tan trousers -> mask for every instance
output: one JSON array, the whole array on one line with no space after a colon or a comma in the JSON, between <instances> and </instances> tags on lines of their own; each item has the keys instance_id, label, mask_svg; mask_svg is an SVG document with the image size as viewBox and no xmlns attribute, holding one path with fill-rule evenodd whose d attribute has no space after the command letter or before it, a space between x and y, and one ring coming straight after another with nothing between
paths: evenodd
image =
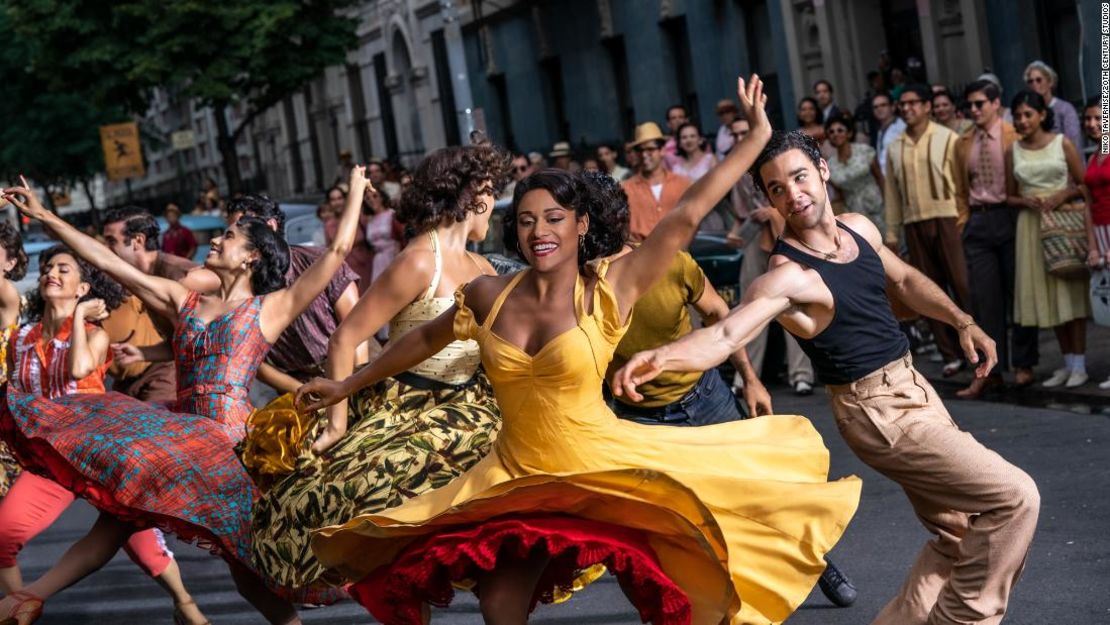
<instances>
[{"instance_id":1,"label":"tan trousers","mask_svg":"<svg viewBox=\"0 0 1110 625\"><path fill-rule=\"evenodd\" d=\"M920 520L936 538L925 544L901 589L873 621L873 625L960 625L1000 623L1005 612L1010 592L1022 572L1038 518L1040 497L1033 479L957 427L927 380L913 368L909 354L853 383L827 387L837 425L846 442L864 463L901 485Z\"/></svg>"}]
</instances>

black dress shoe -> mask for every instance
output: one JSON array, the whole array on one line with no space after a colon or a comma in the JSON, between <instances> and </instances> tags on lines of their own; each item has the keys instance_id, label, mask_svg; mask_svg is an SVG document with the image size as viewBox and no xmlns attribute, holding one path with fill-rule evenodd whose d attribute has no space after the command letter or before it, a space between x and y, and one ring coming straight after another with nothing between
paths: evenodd
<instances>
[{"instance_id":1,"label":"black dress shoe","mask_svg":"<svg viewBox=\"0 0 1110 625\"><path fill-rule=\"evenodd\" d=\"M847 607L852 605L857 598L857 590L850 580L826 557L826 567L819 579L818 584L823 594L834 604L839 607Z\"/></svg>"}]
</instances>

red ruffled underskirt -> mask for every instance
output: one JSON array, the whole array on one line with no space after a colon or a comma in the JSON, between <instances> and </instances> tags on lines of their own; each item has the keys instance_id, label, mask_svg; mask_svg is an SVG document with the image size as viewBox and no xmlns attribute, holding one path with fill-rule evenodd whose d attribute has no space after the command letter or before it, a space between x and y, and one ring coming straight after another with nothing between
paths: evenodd
<instances>
[{"instance_id":1,"label":"red ruffled underskirt","mask_svg":"<svg viewBox=\"0 0 1110 625\"><path fill-rule=\"evenodd\" d=\"M619 578L622 587L640 613L643 622L658 625L690 625L692 616L691 607L687 596L663 571L644 533L630 528L586 519L560 517L499 519L455 530L437 533L419 539L406 547L390 565L381 567L348 588L349 593L377 619L387 625L421 624L421 607L424 602L441 608L449 605L454 595L453 583L477 579L481 572L490 571L500 564L524 561L537 546L545 550L550 557L532 598L530 611L540 602L550 603L559 591L570 590L579 572L596 564L603 564Z\"/></svg>"}]
</instances>

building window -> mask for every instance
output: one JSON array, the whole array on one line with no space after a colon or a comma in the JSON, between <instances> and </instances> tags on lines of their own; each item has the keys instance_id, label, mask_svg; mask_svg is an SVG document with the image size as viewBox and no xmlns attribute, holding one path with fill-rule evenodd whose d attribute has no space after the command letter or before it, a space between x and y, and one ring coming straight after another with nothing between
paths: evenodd
<instances>
[{"instance_id":1,"label":"building window","mask_svg":"<svg viewBox=\"0 0 1110 625\"><path fill-rule=\"evenodd\" d=\"M551 57L540 61L540 67L544 77L544 88L547 92L547 101L551 103L547 111L548 115L549 127L553 132L554 140L570 140L571 136L569 120L567 118L565 106L565 95L560 61L558 57Z\"/></svg>"},{"instance_id":2,"label":"building window","mask_svg":"<svg viewBox=\"0 0 1110 625\"><path fill-rule=\"evenodd\" d=\"M386 85L388 74L384 52L373 56L373 61L381 121L385 135L387 156L391 158L397 156L399 152L395 118L392 103L392 97Z\"/></svg>"},{"instance_id":3,"label":"building window","mask_svg":"<svg viewBox=\"0 0 1110 625\"><path fill-rule=\"evenodd\" d=\"M690 117L696 118L698 111L698 97L695 87L689 38L685 16L679 16L662 21L660 25L664 32L665 52L672 75L673 83L678 95L678 102L685 106Z\"/></svg>"},{"instance_id":4,"label":"building window","mask_svg":"<svg viewBox=\"0 0 1110 625\"><path fill-rule=\"evenodd\" d=\"M350 97L354 121L354 128L360 154L359 162L363 162L369 159L372 153L370 137L363 86L360 67L356 65L346 65L346 71L348 82L348 89Z\"/></svg>"},{"instance_id":5,"label":"building window","mask_svg":"<svg viewBox=\"0 0 1110 625\"><path fill-rule=\"evenodd\" d=\"M504 74L496 74L488 78L489 84L494 93L497 105L497 117L500 121L500 136L504 145L514 152L518 150L514 134L508 92Z\"/></svg>"},{"instance_id":6,"label":"building window","mask_svg":"<svg viewBox=\"0 0 1110 625\"><path fill-rule=\"evenodd\" d=\"M440 29L432 32L431 36L439 97L441 114L445 133L445 139L448 145L457 145L461 143L452 76L444 31Z\"/></svg>"},{"instance_id":7,"label":"building window","mask_svg":"<svg viewBox=\"0 0 1110 625\"><path fill-rule=\"evenodd\" d=\"M780 92L779 78L773 56L773 46L770 16L766 0L758 0L754 2L748 2L744 4L746 11L744 16L746 49L750 68L759 71L760 77L764 83L764 93L772 95L768 99L767 114L774 128L786 128L781 97L776 97Z\"/></svg>"},{"instance_id":8,"label":"building window","mask_svg":"<svg viewBox=\"0 0 1110 625\"><path fill-rule=\"evenodd\" d=\"M635 111L630 94L629 76L625 43L622 36L615 36L602 41L606 50L612 73L616 91L620 119L621 131L619 139L622 141L633 136L635 124Z\"/></svg>"}]
</instances>

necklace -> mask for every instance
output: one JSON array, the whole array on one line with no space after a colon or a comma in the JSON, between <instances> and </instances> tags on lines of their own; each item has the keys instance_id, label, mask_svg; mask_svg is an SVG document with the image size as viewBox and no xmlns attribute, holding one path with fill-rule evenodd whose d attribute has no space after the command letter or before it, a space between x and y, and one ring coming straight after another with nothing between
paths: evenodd
<instances>
[{"instance_id":1,"label":"necklace","mask_svg":"<svg viewBox=\"0 0 1110 625\"><path fill-rule=\"evenodd\" d=\"M818 249L806 243L804 239L799 236L798 239L806 248L823 256L827 260L835 259L841 248L841 240L839 228L836 233L835 242L835 249L831 252L826 252Z\"/></svg>"}]
</instances>

